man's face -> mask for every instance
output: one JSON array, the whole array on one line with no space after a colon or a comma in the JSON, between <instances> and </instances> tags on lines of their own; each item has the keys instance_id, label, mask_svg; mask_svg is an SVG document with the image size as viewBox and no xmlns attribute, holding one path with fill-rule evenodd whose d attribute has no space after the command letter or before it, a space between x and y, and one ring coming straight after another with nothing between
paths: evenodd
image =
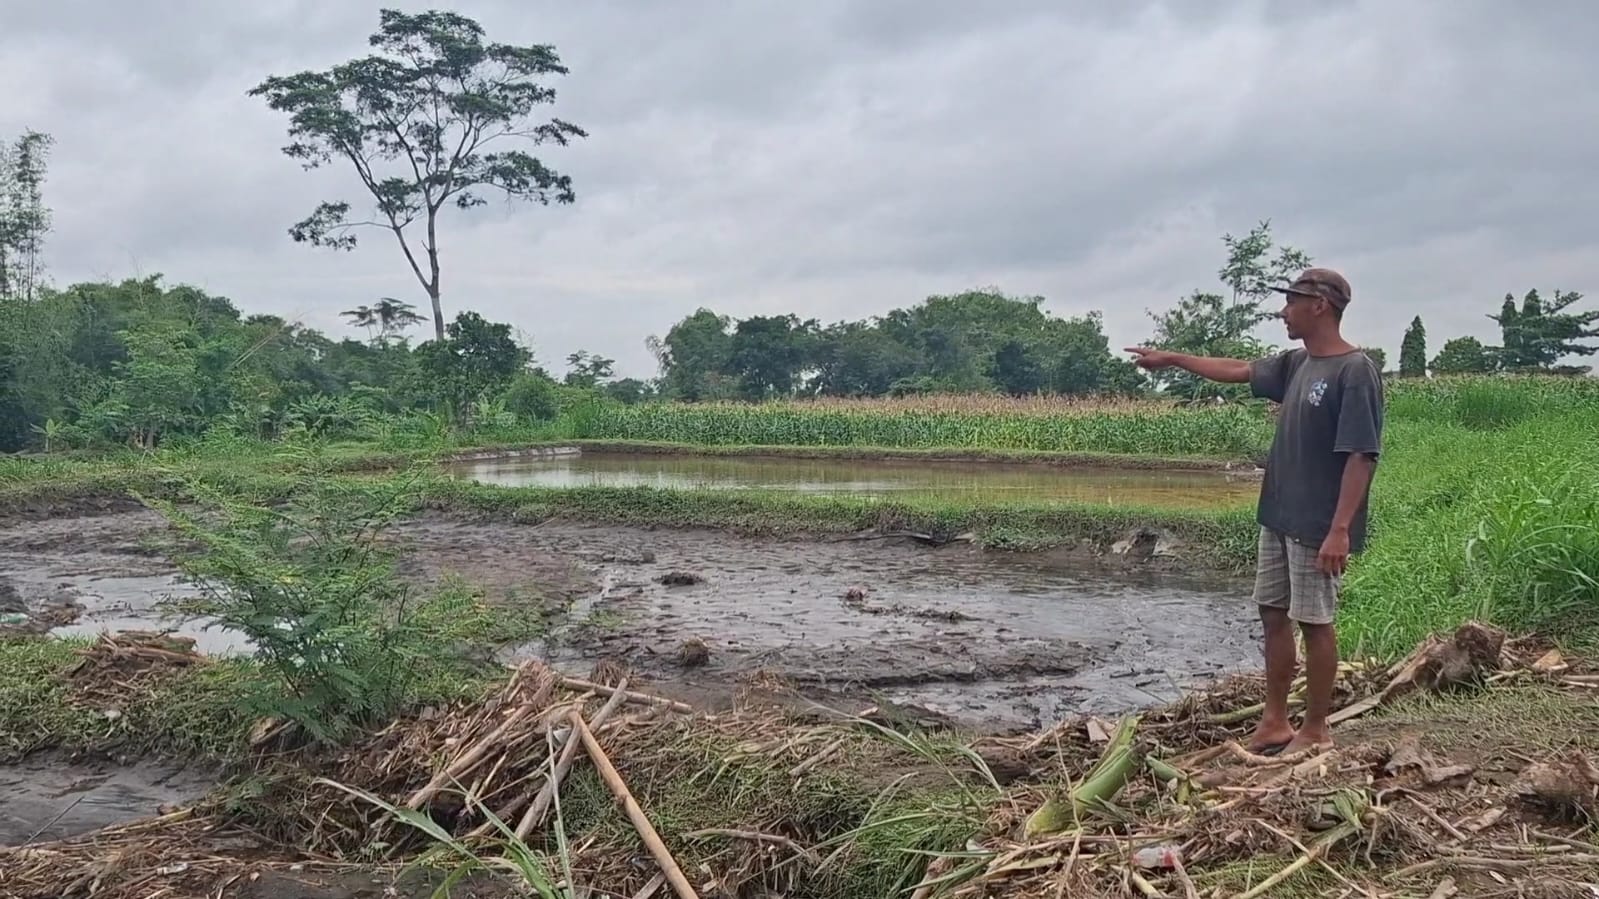
<instances>
[{"instance_id":1,"label":"man's face","mask_svg":"<svg viewBox=\"0 0 1599 899\"><path fill-rule=\"evenodd\" d=\"M1317 297L1298 294L1286 294L1285 304L1281 316L1286 326L1288 338L1298 340L1311 331L1314 319L1321 312L1321 307L1325 301Z\"/></svg>"}]
</instances>

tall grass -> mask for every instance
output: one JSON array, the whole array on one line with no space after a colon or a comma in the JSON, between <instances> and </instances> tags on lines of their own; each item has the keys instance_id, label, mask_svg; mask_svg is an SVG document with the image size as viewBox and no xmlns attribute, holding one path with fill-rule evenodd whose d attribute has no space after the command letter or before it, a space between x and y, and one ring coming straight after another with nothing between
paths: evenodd
<instances>
[{"instance_id":1,"label":"tall grass","mask_svg":"<svg viewBox=\"0 0 1599 899\"><path fill-rule=\"evenodd\" d=\"M1402 379L1391 383L1388 392L1388 415L1393 420L1447 422L1478 430L1489 430L1504 427L1537 416L1582 412L1599 408L1599 379L1529 375L1514 376L1461 376L1426 379Z\"/></svg>"},{"instance_id":2,"label":"tall grass","mask_svg":"<svg viewBox=\"0 0 1599 899\"><path fill-rule=\"evenodd\" d=\"M1381 465L1373 497L1373 537L1368 552L1351 568L1343 626L1345 643L1385 656L1399 655L1429 633L1474 616L1514 630L1536 630L1554 635L1581 636L1599 632L1599 409L1573 409L1563 413L1547 412L1480 431L1459 422L1400 422L1393 428L1392 450Z\"/></svg>"}]
</instances>

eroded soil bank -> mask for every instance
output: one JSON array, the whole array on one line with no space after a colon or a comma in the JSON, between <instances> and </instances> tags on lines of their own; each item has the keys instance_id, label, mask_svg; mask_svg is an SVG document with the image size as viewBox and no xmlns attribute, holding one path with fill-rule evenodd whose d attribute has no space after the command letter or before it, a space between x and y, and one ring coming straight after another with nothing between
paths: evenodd
<instances>
[{"instance_id":1,"label":"eroded soil bank","mask_svg":"<svg viewBox=\"0 0 1599 899\"><path fill-rule=\"evenodd\" d=\"M1257 630L1245 583L1162 572L1121 559L1105 560L1063 551L1037 554L994 553L960 543L934 548L904 538L807 541L743 537L716 530L672 530L551 522L527 525L429 515L398 526L403 575L425 584L456 576L482 589L488 601L546 621L547 634L533 643L498 647L507 660L542 655L570 674L585 675L600 660L613 659L650 678L656 690L711 707L725 706L739 690L782 681L812 700L913 704L970 728L999 732L1040 726L1075 711L1112 712L1174 698L1185 686L1258 664ZM0 525L0 589L22 600L40 630L91 635L107 629L174 627L156 609L163 596L187 591L156 546L164 526L158 515L143 510ZM188 622L177 627L206 652L249 651L241 636Z\"/></svg>"}]
</instances>

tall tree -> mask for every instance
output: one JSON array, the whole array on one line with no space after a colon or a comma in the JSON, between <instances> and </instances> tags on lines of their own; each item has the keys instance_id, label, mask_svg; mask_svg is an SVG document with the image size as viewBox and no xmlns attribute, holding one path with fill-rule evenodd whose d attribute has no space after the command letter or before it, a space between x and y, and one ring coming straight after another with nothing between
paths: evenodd
<instances>
[{"instance_id":1,"label":"tall tree","mask_svg":"<svg viewBox=\"0 0 1599 899\"><path fill-rule=\"evenodd\" d=\"M1238 238L1229 233L1221 238L1227 251L1227 260L1218 271L1219 280L1230 288L1232 304L1248 303L1258 306L1271 296L1271 286L1291 279L1310 265L1310 257L1299 249L1289 246L1277 246L1271 234L1270 219L1259 222L1245 237Z\"/></svg>"},{"instance_id":2,"label":"tall tree","mask_svg":"<svg viewBox=\"0 0 1599 899\"><path fill-rule=\"evenodd\" d=\"M457 417L464 416L470 403L498 394L519 374L525 371L532 362L531 353L515 341L510 324L488 321L476 312L462 312L446 326L446 339L424 344L417 349L420 365L424 373L433 379L438 397L448 403Z\"/></svg>"},{"instance_id":3,"label":"tall tree","mask_svg":"<svg viewBox=\"0 0 1599 899\"><path fill-rule=\"evenodd\" d=\"M349 318L354 325L368 330L370 336L376 328L375 340L384 341L427 319L416 313L412 305L389 297L383 297L376 304L362 305L340 313L344 317Z\"/></svg>"},{"instance_id":4,"label":"tall tree","mask_svg":"<svg viewBox=\"0 0 1599 899\"><path fill-rule=\"evenodd\" d=\"M785 316L754 316L739 321L733 330L725 372L737 378L741 394L747 399L755 400L793 395L804 382L804 372L813 366L819 328L814 320L801 321L797 316L790 314Z\"/></svg>"},{"instance_id":5,"label":"tall tree","mask_svg":"<svg viewBox=\"0 0 1599 899\"><path fill-rule=\"evenodd\" d=\"M30 130L25 132L11 144L0 148L0 297L16 297L31 301L35 298L43 276L42 247L51 224L51 211L44 205L42 189L46 177L48 153L53 141L49 135Z\"/></svg>"},{"instance_id":6,"label":"tall tree","mask_svg":"<svg viewBox=\"0 0 1599 899\"><path fill-rule=\"evenodd\" d=\"M1273 295L1271 287L1291 279L1311 263L1311 257L1300 249L1275 243L1269 220L1263 220L1242 238L1227 234L1221 238L1228 255L1217 273L1231 296L1197 290L1168 311L1148 313L1156 326L1152 345L1158 348L1199 355L1253 358L1269 353L1272 347L1255 336L1259 325L1276 315L1266 306ZM1185 372L1171 370L1147 375L1156 387L1196 400L1248 394L1246 388L1217 384Z\"/></svg>"},{"instance_id":7,"label":"tall tree","mask_svg":"<svg viewBox=\"0 0 1599 899\"><path fill-rule=\"evenodd\" d=\"M896 383L915 376L923 360L916 349L883 329L879 319L835 323L821 333L817 353L818 373L815 386L823 394L837 396L881 396L889 394Z\"/></svg>"},{"instance_id":8,"label":"tall tree","mask_svg":"<svg viewBox=\"0 0 1599 899\"><path fill-rule=\"evenodd\" d=\"M583 350L579 350L566 356L570 369L563 380L567 386L586 388L592 388L613 377L614 360Z\"/></svg>"},{"instance_id":9,"label":"tall tree","mask_svg":"<svg viewBox=\"0 0 1599 899\"><path fill-rule=\"evenodd\" d=\"M1569 356L1589 356L1599 353L1599 347L1587 342L1599 338L1599 310L1572 312L1566 310L1584 298L1579 292L1556 290L1553 299L1546 302L1535 289L1527 292L1518 310L1513 295L1507 293L1500 314L1488 316L1501 326L1502 344L1498 351L1501 367L1511 370L1553 370L1562 358Z\"/></svg>"},{"instance_id":10,"label":"tall tree","mask_svg":"<svg viewBox=\"0 0 1599 899\"><path fill-rule=\"evenodd\" d=\"M1047 377L1042 362L1029 345L1018 339L1012 338L1002 343L994 353L989 368L989 376L1002 391L1013 396L1020 396L1041 393L1047 382Z\"/></svg>"},{"instance_id":11,"label":"tall tree","mask_svg":"<svg viewBox=\"0 0 1599 899\"><path fill-rule=\"evenodd\" d=\"M1453 374L1486 373L1494 370L1495 360L1493 352L1474 337L1467 336L1453 339L1446 342L1432 363L1432 370L1439 374Z\"/></svg>"},{"instance_id":12,"label":"tall tree","mask_svg":"<svg viewBox=\"0 0 1599 899\"><path fill-rule=\"evenodd\" d=\"M522 149L498 149L510 143L567 145L573 137L587 137L585 130L558 118L536 123L531 119L536 108L554 101L556 92L539 79L568 72L551 46L488 43L478 22L453 12L430 11L412 15L385 8L368 43L380 51L324 70L270 77L247 93L266 98L270 108L290 114L290 143L283 151L310 170L340 159L351 166L375 205L375 219L352 220L348 201L324 202L288 232L295 241L349 251L357 244L356 227L375 226L393 233L411 270L431 301L436 339L445 340L446 321L441 304L439 216L447 204L463 211L486 204L485 190L544 205L576 201L571 181Z\"/></svg>"},{"instance_id":13,"label":"tall tree","mask_svg":"<svg viewBox=\"0 0 1599 899\"><path fill-rule=\"evenodd\" d=\"M729 362L732 338L728 331L730 318L703 307L674 325L663 338L650 337L646 344L656 357L662 375L663 391L670 398L687 401L720 398L723 392L721 377Z\"/></svg>"},{"instance_id":14,"label":"tall tree","mask_svg":"<svg viewBox=\"0 0 1599 899\"><path fill-rule=\"evenodd\" d=\"M1257 325L1271 317L1257 306L1247 303L1230 304L1222 295L1197 291L1169 310L1149 315L1156 325L1152 344L1157 348L1198 355L1250 359L1267 355L1272 348L1254 335ZM1149 373L1156 386L1175 394L1196 400L1225 396L1244 396L1246 388L1217 384L1188 373L1173 370Z\"/></svg>"},{"instance_id":15,"label":"tall tree","mask_svg":"<svg viewBox=\"0 0 1599 899\"><path fill-rule=\"evenodd\" d=\"M1417 315L1404 333L1400 356L1400 376L1405 377L1425 377L1427 368L1427 355L1425 327L1421 318Z\"/></svg>"}]
</instances>

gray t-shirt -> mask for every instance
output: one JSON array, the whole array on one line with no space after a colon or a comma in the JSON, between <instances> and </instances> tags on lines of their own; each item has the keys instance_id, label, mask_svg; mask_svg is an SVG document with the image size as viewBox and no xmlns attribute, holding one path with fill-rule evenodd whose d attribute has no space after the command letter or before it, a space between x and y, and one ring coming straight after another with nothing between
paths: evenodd
<instances>
[{"instance_id":1,"label":"gray t-shirt","mask_svg":"<svg viewBox=\"0 0 1599 899\"><path fill-rule=\"evenodd\" d=\"M1338 502L1347 455L1359 452L1376 456L1380 453L1384 410L1383 382L1379 370L1365 352L1358 350L1336 356L1314 357L1301 347L1250 363L1252 394L1279 403L1276 433L1269 453L1258 509L1259 524L1318 549L1330 529ZM1369 499L1363 497L1350 529L1351 553L1365 548Z\"/></svg>"}]
</instances>

